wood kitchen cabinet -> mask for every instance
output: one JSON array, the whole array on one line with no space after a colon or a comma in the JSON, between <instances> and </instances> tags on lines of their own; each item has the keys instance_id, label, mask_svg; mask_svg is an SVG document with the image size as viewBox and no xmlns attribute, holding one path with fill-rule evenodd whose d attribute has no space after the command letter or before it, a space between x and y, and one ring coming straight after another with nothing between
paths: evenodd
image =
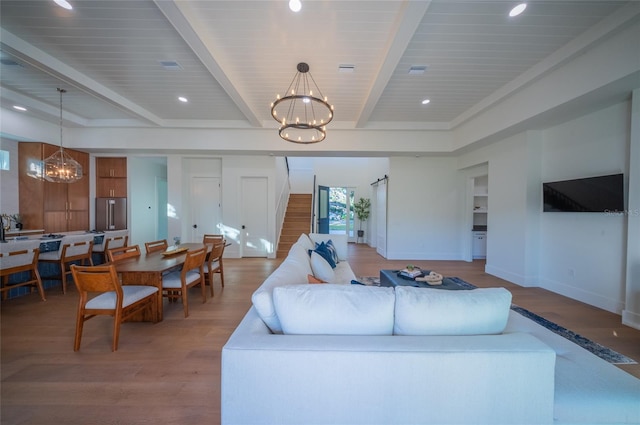
<instances>
[{"instance_id":1,"label":"wood kitchen cabinet","mask_svg":"<svg viewBox=\"0 0 640 425\"><path fill-rule=\"evenodd\" d=\"M23 224L26 229L44 229L45 233L52 233L81 230L89 230L89 154L71 149L64 150L83 166L83 178L74 183L53 183L34 177L37 173L38 167L42 167L42 161L57 151L61 147L42 143L19 142L19 195L20 213L23 217Z\"/></svg>"},{"instance_id":2,"label":"wood kitchen cabinet","mask_svg":"<svg viewBox=\"0 0 640 425\"><path fill-rule=\"evenodd\" d=\"M127 198L127 157L121 157L115 158L109 157L100 157L96 159L96 198L108 197L112 198L114 197L123 198Z\"/></svg>"}]
</instances>

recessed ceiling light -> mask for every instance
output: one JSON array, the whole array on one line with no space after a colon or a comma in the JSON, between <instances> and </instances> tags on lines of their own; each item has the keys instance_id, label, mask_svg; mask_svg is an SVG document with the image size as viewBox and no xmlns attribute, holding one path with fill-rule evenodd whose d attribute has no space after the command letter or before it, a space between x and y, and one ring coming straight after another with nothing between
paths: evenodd
<instances>
[{"instance_id":1,"label":"recessed ceiling light","mask_svg":"<svg viewBox=\"0 0 640 425\"><path fill-rule=\"evenodd\" d=\"M427 68L427 66L425 65L412 65L410 68L408 73L411 75L417 75L424 74Z\"/></svg>"},{"instance_id":2,"label":"recessed ceiling light","mask_svg":"<svg viewBox=\"0 0 640 425\"><path fill-rule=\"evenodd\" d=\"M525 8L526 10L527 4L525 3L521 3L516 6L509 12L509 16L512 17L518 16L519 15L524 12Z\"/></svg>"},{"instance_id":3,"label":"recessed ceiling light","mask_svg":"<svg viewBox=\"0 0 640 425\"><path fill-rule=\"evenodd\" d=\"M13 108L19 111L20 111L24 112L28 110L24 107L16 105L14 105Z\"/></svg>"},{"instance_id":4,"label":"recessed ceiling light","mask_svg":"<svg viewBox=\"0 0 640 425\"><path fill-rule=\"evenodd\" d=\"M179 95L178 100L184 103L187 103L188 101L188 99L186 97L180 96Z\"/></svg>"},{"instance_id":5,"label":"recessed ceiling light","mask_svg":"<svg viewBox=\"0 0 640 425\"><path fill-rule=\"evenodd\" d=\"M425 99L421 101L422 105L426 105L430 103L430 99Z\"/></svg>"},{"instance_id":6,"label":"recessed ceiling light","mask_svg":"<svg viewBox=\"0 0 640 425\"><path fill-rule=\"evenodd\" d=\"M300 0L290 0L289 3L289 7L291 11L295 12L299 12L301 9L302 5Z\"/></svg>"},{"instance_id":7,"label":"recessed ceiling light","mask_svg":"<svg viewBox=\"0 0 640 425\"><path fill-rule=\"evenodd\" d=\"M73 8L71 4L66 0L53 0L56 4L63 8L68 10L72 10Z\"/></svg>"}]
</instances>

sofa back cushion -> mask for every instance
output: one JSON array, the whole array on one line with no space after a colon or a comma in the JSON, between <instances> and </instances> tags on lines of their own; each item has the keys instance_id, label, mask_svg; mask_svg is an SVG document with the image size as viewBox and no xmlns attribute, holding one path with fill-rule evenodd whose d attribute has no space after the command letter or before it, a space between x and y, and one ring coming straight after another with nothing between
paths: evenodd
<instances>
[{"instance_id":1,"label":"sofa back cushion","mask_svg":"<svg viewBox=\"0 0 640 425\"><path fill-rule=\"evenodd\" d=\"M297 243L291 247L288 255L282 263L263 283L252 295L252 302L259 315L272 332L277 333L281 333L282 329L275 310L273 302L273 289L278 286L307 283L307 275L313 274L308 253L306 248L303 244Z\"/></svg>"},{"instance_id":2,"label":"sofa back cushion","mask_svg":"<svg viewBox=\"0 0 640 425\"><path fill-rule=\"evenodd\" d=\"M508 318L512 296L510 292L504 288L479 288L472 290L463 290L455 291L404 286L397 286L395 290L395 312L394 335L467 335L498 334L504 331Z\"/></svg>"},{"instance_id":3,"label":"sofa back cushion","mask_svg":"<svg viewBox=\"0 0 640 425\"><path fill-rule=\"evenodd\" d=\"M357 285L339 285L334 284L314 285L305 284L276 287L273 293L275 308L284 334L325 335L392 335L394 319L394 293L393 288L374 287Z\"/></svg>"},{"instance_id":4,"label":"sofa back cushion","mask_svg":"<svg viewBox=\"0 0 640 425\"><path fill-rule=\"evenodd\" d=\"M296 244L300 244L301 246L307 250L314 249L315 245L315 243L311 240L307 234L303 233L299 236L299 237L296 243Z\"/></svg>"}]
</instances>

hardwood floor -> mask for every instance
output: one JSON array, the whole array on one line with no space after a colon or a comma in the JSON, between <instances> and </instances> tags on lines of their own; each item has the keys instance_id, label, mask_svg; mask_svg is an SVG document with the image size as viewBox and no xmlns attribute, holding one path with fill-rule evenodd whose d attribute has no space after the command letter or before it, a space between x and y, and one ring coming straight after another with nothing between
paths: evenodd
<instances>
[{"instance_id":1,"label":"hardwood floor","mask_svg":"<svg viewBox=\"0 0 640 425\"><path fill-rule=\"evenodd\" d=\"M5 424L111 424L214 424L220 421L220 350L251 304L250 295L279 264L281 260L251 259L225 259L225 289L215 279L215 297L202 304L197 287L190 291L190 316L185 320L181 303L165 303L165 320L160 323L125 323L122 327L118 352L111 353L112 319L105 317L98 317L86 323L80 352L73 352L73 342L77 293L71 284L67 296L54 288L46 291L47 301L41 302L36 292L21 298L3 301L1 305L1 400L0 423ZM640 331L621 325L618 316L538 288L522 288L484 273L484 262L418 261L412 263L448 276L457 276L480 287L503 286L512 291L515 303L636 360L640 360ZM357 276L376 276L381 268L402 268L407 261L386 261L368 246L349 244L349 262ZM640 378L640 365L622 365L621 368Z\"/></svg>"}]
</instances>

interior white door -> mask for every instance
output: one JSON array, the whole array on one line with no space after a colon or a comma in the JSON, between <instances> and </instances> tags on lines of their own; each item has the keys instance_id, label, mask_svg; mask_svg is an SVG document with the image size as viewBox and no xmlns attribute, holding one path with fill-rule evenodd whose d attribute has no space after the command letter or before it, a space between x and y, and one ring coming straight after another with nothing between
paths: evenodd
<instances>
[{"instance_id":1,"label":"interior white door","mask_svg":"<svg viewBox=\"0 0 640 425\"><path fill-rule=\"evenodd\" d=\"M376 187L376 215L377 225L376 234L377 238L376 245L376 251L386 259L386 247L387 225L387 180L381 180Z\"/></svg>"},{"instance_id":2,"label":"interior white door","mask_svg":"<svg viewBox=\"0 0 640 425\"><path fill-rule=\"evenodd\" d=\"M241 182L242 228L242 257L266 257L271 250L272 245L268 236L268 181L266 177L242 177Z\"/></svg>"},{"instance_id":3,"label":"interior white door","mask_svg":"<svg viewBox=\"0 0 640 425\"><path fill-rule=\"evenodd\" d=\"M191 179L191 203L192 229L191 242L202 242L204 234L217 234L221 233L220 229L221 221L221 196L220 179L217 177L201 177L193 176Z\"/></svg>"}]
</instances>

